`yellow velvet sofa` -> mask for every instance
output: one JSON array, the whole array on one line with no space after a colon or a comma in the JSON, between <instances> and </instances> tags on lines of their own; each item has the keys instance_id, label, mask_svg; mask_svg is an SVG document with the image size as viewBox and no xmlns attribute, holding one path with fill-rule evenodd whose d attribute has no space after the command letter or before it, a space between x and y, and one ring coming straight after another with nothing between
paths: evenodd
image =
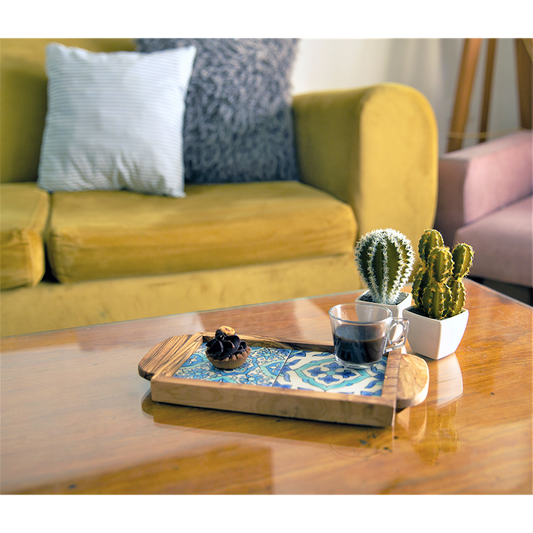
<instances>
[{"instance_id":1,"label":"yellow velvet sofa","mask_svg":"<svg viewBox=\"0 0 533 533\"><path fill-rule=\"evenodd\" d=\"M293 100L293 113L300 181L185 186L186 198L174 198L121 191L46 192L37 186L36 179L47 105L47 82L44 70L46 39L1 39L1 71L1 336L20 334L347 291L362 288L352 253L357 237L373 229L389 227L399 230L415 243L423 231L433 225L437 198L437 130L433 112L425 97L411 87L390 83L355 89L296 95ZM133 39L57 39L61 43L94 51L135 50Z\"/></svg>"}]
</instances>

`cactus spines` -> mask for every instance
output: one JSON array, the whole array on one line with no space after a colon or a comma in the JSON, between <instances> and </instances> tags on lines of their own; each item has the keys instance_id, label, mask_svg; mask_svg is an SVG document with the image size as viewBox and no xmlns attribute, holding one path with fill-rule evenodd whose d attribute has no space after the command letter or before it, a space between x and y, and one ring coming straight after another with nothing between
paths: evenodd
<instances>
[{"instance_id":1,"label":"cactus spines","mask_svg":"<svg viewBox=\"0 0 533 533\"><path fill-rule=\"evenodd\" d=\"M452 255L447 247L437 247L430 251L428 258L428 282L420 297L421 307L428 316L439 319L446 318L451 301L451 289L446 285L453 269L453 264Z\"/></svg>"},{"instance_id":2,"label":"cactus spines","mask_svg":"<svg viewBox=\"0 0 533 533\"><path fill-rule=\"evenodd\" d=\"M466 290L462 280L468 273L472 264L474 252L473 249L470 245L463 243L459 243L454 248L452 253L454 265L452 276L452 280L450 284L452 295L452 305L449 316L454 316L460 313L465 304L466 298Z\"/></svg>"},{"instance_id":3,"label":"cactus spines","mask_svg":"<svg viewBox=\"0 0 533 533\"><path fill-rule=\"evenodd\" d=\"M449 317L457 315L461 312L464 307L466 300L466 291L463 281L453 280L451 284L451 303L450 308Z\"/></svg>"},{"instance_id":4,"label":"cactus spines","mask_svg":"<svg viewBox=\"0 0 533 533\"><path fill-rule=\"evenodd\" d=\"M463 243L458 243L454 248L452 253L453 257L454 266L453 275L454 280L460 281L464 277L466 276L472 264L474 252L472 247L470 245Z\"/></svg>"},{"instance_id":5,"label":"cactus spines","mask_svg":"<svg viewBox=\"0 0 533 533\"><path fill-rule=\"evenodd\" d=\"M355 258L359 272L369 291L374 303L396 304L401 289L407 281L411 272L414 261L414 253L410 241L401 233L392 229L382 229L369 232L362 237L355 248Z\"/></svg>"},{"instance_id":6,"label":"cactus spines","mask_svg":"<svg viewBox=\"0 0 533 533\"><path fill-rule=\"evenodd\" d=\"M438 247L443 247L444 245L443 239L441 233L434 229L429 229L424 232L420 238L418 248L420 258L424 262L428 261L429 254L433 248Z\"/></svg>"},{"instance_id":7,"label":"cactus spines","mask_svg":"<svg viewBox=\"0 0 533 533\"><path fill-rule=\"evenodd\" d=\"M466 292L462 279L467 275L472 263L474 252L471 246L463 243L457 244L451 253L445 246L440 235L436 230L427 230L422 236L419 243L419 253L421 260L421 265L414 278L412 292L416 309L431 318L442 319L451 317L460 313L464 307L466 296Z\"/></svg>"}]
</instances>

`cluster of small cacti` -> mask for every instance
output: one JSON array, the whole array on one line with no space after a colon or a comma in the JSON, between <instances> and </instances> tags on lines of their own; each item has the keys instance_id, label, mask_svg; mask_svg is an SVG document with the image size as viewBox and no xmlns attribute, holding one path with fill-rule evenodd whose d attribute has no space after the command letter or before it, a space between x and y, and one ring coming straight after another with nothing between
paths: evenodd
<instances>
[{"instance_id":1,"label":"cluster of small cacti","mask_svg":"<svg viewBox=\"0 0 533 533\"><path fill-rule=\"evenodd\" d=\"M392 229L382 229L372 231L364 235L357 244L355 250L355 257L358 270L369 291L374 303L380 303L389 305L398 303L398 299L401 289L408 280L412 270L414 261L414 253L410 241L401 233Z\"/></svg>"},{"instance_id":2,"label":"cluster of small cacti","mask_svg":"<svg viewBox=\"0 0 533 533\"><path fill-rule=\"evenodd\" d=\"M415 307L417 311L431 318L440 319L448 318L459 314L464 308L466 293L464 285L462 280L467 274L472 264L474 252L470 245L462 243L456 245L451 252L444 244L441 234L436 230L432 229L424 232L420 239L418 248L421 264L413 279L412 294Z\"/></svg>"}]
</instances>

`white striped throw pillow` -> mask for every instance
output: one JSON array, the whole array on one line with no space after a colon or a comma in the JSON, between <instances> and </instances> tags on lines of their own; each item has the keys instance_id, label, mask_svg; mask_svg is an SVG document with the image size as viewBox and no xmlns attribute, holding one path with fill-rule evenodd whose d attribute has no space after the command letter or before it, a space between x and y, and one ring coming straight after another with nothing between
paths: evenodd
<instances>
[{"instance_id":1,"label":"white striped throw pillow","mask_svg":"<svg viewBox=\"0 0 533 533\"><path fill-rule=\"evenodd\" d=\"M196 50L192 47L147 54L136 52L95 53L54 43L47 46L48 106L40 158L38 185L49 191L112 190L124 189L144 193L183 197L183 119L186 96Z\"/></svg>"}]
</instances>

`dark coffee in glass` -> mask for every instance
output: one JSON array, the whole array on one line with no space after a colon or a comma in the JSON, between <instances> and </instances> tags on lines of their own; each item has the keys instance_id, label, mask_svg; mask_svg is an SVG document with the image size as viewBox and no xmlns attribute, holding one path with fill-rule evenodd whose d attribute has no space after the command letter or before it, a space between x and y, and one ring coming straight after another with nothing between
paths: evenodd
<instances>
[{"instance_id":1,"label":"dark coffee in glass","mask_svg":"<svg viewBox=\"0 0 533 533\"><path fill-rule=\"evenodd\" d=\"M353 364L373 364L379 362L383 356L387 340L386 335L380 335L380 328L368 328L371 330L363 334L358 330L348 325L340 325L333 334L335 354L340 359L345 362ZM371 338L362 338L368 336Z\"/></svg>"}]
</instances>

